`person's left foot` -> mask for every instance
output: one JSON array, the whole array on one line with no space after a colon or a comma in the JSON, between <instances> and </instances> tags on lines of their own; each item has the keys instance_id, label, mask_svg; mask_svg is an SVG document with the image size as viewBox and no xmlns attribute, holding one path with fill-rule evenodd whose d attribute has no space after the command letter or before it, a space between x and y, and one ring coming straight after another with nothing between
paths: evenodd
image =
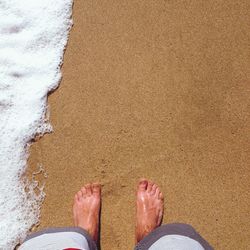
<instances>
[{"instance_id":1,"label":"person's left foot","mask_svg":"<svg viewBox=\"0 0 250 250\"><path fill-rule=\"evenodd\" d=\"M80 191L78 191L74 198L73 212L74 222L75 226L81 227L81 228L85 229L96 242L98 241L99 227L99 219L101 199L101 188L100 184L95 183L93 184L88 184L82 187Z\"/></svg>"},{"instance_id":2,"label":"person's left foot","mask_svg":"<svg viewBox=\"0 0 250 250\"><path fill-rule=\"evenodd\" d=\"M137 196L136 200L137 204L136 223L136 244L140 241L147 235L160 225L162 220L163 214L164 204L163 199L163 195L158 186L154 183L145 179L141 179L138 184L137 191Z\"/></svg>"}]
</instances>

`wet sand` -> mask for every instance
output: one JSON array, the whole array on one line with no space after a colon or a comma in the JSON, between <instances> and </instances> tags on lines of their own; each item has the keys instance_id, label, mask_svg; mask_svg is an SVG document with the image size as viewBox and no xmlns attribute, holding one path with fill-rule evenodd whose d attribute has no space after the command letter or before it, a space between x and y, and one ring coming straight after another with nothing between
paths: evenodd
<instances>
[{"instance_id":1,"label":"wet sand","mask_svg":"<svg viewBox=\"0 0 250 250\"><path fill-rule=\"evenodd\" d=\"M164 222L183 222L192 224L216 249L246 250L250 245L249 232L250 228L249 211L250 145L249 141L250 123L250 84L250 63L249 48L250 32L249 1L170 1L87 1L75 0L73 12L74 26L71 31L68 46L64 57L63 78L59 89L49 96L50 111L51 115L50 120L54 128L54 133L45 136L31 147L29 169L33 171L40 162L45 168L48 175L46 182L46 199L42 208L40 229L46 227L72 225L72 199L75 192L85 183L91 181L100 181L103 186L103 196L101 238L102 250L132 249L134 244L135 185L138 179L143 176L151 179L159 184L165 195L165 213Z\"/></svg>"}]
</instances>

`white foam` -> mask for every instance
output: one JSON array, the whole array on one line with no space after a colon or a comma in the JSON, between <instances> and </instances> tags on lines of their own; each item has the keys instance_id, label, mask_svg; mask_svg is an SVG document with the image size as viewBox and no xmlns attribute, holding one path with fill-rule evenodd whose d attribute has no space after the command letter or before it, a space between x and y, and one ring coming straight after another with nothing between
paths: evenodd
<instances>
[{"instance_id":1,"label":"white foam","mask_svg":"<svg viewBox=\"0 0 250 250\"><path fill-rule=\"evenodd\" d=\"M59 70L71 23L72 0L0 0L0 7L0 128L0 250L11 249L24 238L31 227L38 222L40 205L44 197L43 191L36 195L35 184L22 177L26 167L29 143L37 134L42 134L51 130L51 126L46 121L47 93L58 86L61 75Z\"/></svg>"}]
</instances>

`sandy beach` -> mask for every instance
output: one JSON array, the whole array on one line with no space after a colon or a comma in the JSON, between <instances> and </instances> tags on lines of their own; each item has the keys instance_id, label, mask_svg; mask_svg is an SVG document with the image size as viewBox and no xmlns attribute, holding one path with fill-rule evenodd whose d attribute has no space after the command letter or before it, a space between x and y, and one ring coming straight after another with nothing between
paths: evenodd
<instances>
[{"instance_id":1,"label":"sandy beach","mask_svg":"<svg viewBox=\"0 0 250 250\"><path fill-rule=\"evenodd\" d=\"M75 0L73 11L74 26L71 31L62 69L63 77L59 88L49 96L50 120L55 131L32 145L29 163L29 172L34 171L38 164L42 164L48 174L45 191L47 195L41 211L41 224L36 230L53 226L72 226L72 208L73 196L83 184L92 181L100 181L103 187L101 235L102 250L124 250L133 249L134 243L135 185L140 177L146 177L158 183L165 195L165 210L164 223L181 222L192 224L216 249L243 250L247 249L250 243L249 234L250 226L249 213L250 143L249 139L250 125L250 64L249 47L250 33L249 0L239 1L173 1L169 0L149 1L87 1Z\"/></svg>"}]
</instances>

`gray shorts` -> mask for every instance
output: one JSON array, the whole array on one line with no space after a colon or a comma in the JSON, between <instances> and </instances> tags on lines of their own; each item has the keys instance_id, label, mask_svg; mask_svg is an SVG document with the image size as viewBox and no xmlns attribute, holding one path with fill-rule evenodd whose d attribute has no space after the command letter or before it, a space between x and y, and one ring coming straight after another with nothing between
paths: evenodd
<instances>
[{"instance_id":1,"label":"gray shorts","mask_svg":"<svg viewBox=\"0 0 250 250\"><path fill-rule=\"evenodd\" d=\"M140 241L135 248L135 250L205 250L213 250L209 243L198 234L192 226L185 224L176 223L174 224L169 224L159 227L152 232ZM32 234L27 237L22 245L21 244L20 250L53 250L72 249L97 250L97 247L95 243L88 233L88 232L81 228L77 227L64 227L62 228L51 228L40 231Z\"/></svg>"},{"instance_id":2,"label":"gray shorts","mask_svg":"<svg viewBox=\"0 0 250 250\"><path fill-rule=\"evenodd\" d=\"M88 232L83 229L79 227L63 227L61 228L49 228L32 234L27 237L19 249L22 250L59 250L71 248L71 249L92 250L97 250L97 247L94 241L88 233Z\"/></svg>"},{"instance_id":3,"label":"gray shorts","mask_svg":"<svg viewBox=\"0 0 250 250\"><path fill-rule=\"evenodd\" d=\"M200 249L209 250L213 250L213 249L206 240L202 238L200 234L196 232L194 228L187 224L176 223L172 224L169 224L161 226L156 229L140 241L135 248L135 250L169 250L169 249L173 250ZM189 247L189 243L191 247Z\"/></svg>"}]
</instances>

